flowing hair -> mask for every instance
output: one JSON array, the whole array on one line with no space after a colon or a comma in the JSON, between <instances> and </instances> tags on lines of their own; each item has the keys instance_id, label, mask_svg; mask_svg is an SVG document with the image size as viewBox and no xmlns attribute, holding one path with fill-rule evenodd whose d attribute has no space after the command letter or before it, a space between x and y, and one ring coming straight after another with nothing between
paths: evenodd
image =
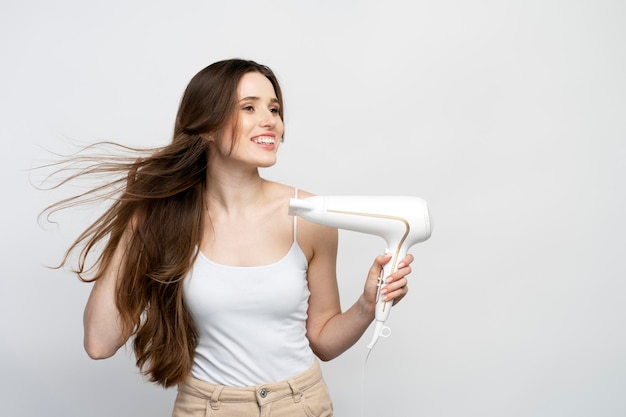
<instances>
[{"instance_id":1,"label":"flowing hair","mask_svg":"<svg viewBox=\"0 0 626 417\"><path fill-rule=\"evenodd\" d=\"M109 179L106 183L47 207L42 214L51 214L89 201L112 200L111 206L76 238L65 253L58 268L68 265L73 254L78 253L77 264L71 268L83 282L92 282L101 278L110 267L117 267L118 283L115 300L125 340L132 337L137 366L150 381L166 387L180 383L191 371L198 333L183 299L183 281L196 259L204 225L205 198L208 157L208 135L221 132L236 124L237 88L242 76L250 72L259 72L271 81L279 102L281 119L284 106L280 86L273 72L267 67L249 60L231 59L212 64L195 74L185 90L177 113L172 143L160 148L137 149L110 142L102 142L88 147L82 152L57 164L63 166L52 175L67 174L69 167L83 166L63 179L53 189L77 179L103 175ZM84 153L107 146L133 153L131 158L99 155L89 156ZM121 265L113 265L115 250L121 245L124 250Z\"/></svg>"}]
</instances>

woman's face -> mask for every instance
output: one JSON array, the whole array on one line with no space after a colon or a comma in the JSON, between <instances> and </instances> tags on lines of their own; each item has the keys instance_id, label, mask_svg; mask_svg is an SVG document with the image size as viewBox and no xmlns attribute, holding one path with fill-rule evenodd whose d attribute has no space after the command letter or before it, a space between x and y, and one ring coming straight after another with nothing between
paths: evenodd
<instances>
[{"instance_id":1,"label":"woman's face","mask_svg":"<svg viewBox=\"0 0 626 417\"><path fill-rule=\"evenodd\" d=\"M259 167L266 167L274 165L276 161L276 154L284 132L284 126L279 111L280 106L272 84L265 76L257 72L251 72L244 75L238 84L237 97L238 101L233 118L233 126L230 132L224 132L229 137L222 137L217 142L218 154Z\"/></svg>"}]
</instances>

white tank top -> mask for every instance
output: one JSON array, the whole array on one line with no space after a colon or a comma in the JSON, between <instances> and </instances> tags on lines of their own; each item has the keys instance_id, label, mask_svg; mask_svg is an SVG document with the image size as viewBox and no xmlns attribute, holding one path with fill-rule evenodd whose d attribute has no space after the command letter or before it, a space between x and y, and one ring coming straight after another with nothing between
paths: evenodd
<instances>
[{"instance_id":1,"label":"white tank top","mask_svg":"<svg viewBox=\"0 0 626 417\"><path fill-rule=\"evenodd\" d=\"M272 264L255 267L239 267L222 265L208 259L200 252L194 265L184 282L184 300L198 331L198 344L195 351L192 375L198 379L225 386L251 386L285 380L308 369L314 363L314 356L306 336L306 326L309 292L307 281L308 262L296 239L296 218L294 215L294 241L288 253L280 260Z\"/></svg>"}]
</instances>

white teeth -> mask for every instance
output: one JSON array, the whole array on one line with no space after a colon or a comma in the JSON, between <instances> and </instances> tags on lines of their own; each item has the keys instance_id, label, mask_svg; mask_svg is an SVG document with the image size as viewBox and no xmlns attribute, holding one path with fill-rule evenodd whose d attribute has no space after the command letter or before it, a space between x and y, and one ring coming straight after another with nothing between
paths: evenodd
<instances>
[{"instance_id":1,"label":"white teeth","mask_svg":"<svg viewBox=\"0 0 626 417\"><path fill-rule=\"evenodd\" d=\"M275 142L275 138L271 137L259 137L255 138L254 142L258 144L274 144Z\"/></svg>"}]
</instances>

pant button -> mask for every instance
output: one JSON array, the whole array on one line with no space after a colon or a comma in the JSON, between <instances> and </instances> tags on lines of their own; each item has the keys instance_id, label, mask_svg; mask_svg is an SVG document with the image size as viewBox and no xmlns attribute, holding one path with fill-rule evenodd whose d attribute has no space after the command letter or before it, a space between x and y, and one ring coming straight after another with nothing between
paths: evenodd
<instances>
[{"instance_id":1,"label":"pant button","mask_svg":"<svg viewBox=\"0 0 626 417\"><path fill-rule=\"evenodd\" d=\"M267 396L268 392L268 390L264 388L263 388L259 391L259 396L260 394L261 398L265 398Z\"/></svg>"}]
</instances>

